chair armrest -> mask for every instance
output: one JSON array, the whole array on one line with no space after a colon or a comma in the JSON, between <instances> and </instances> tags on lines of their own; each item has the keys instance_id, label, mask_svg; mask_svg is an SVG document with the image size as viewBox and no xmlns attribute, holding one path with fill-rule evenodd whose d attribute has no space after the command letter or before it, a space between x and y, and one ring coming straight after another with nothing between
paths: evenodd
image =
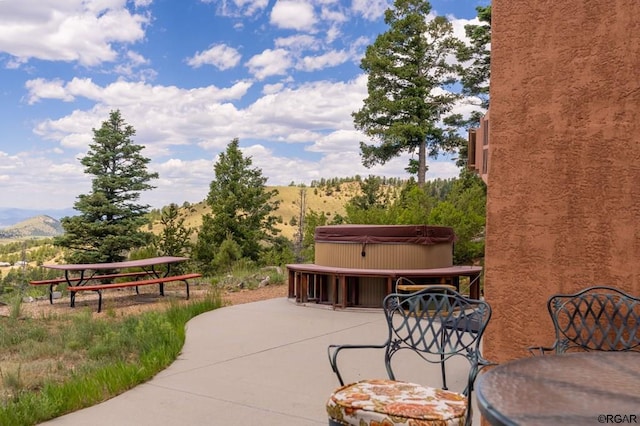
<instances>
[{"instance_id":1,"label":"chair armrest","mask_svg":"<svg viewBox=\"0 0 640 426\"><path fill-rule=\"evenodd\" d=\"M469 379L467 386L463 392L465 394L469 397L473 391L476 378L482 369L486 367L495 366L499 365L498 363L490 361L484 358L479 352L477 355L477 366L475 370L470 372Z\"/></svg>"},{"instance_id":2,"label":"chair armrest","mask_svg":"<svg viewBox=\"0 0 640 426\"><path fill-rule=\"evenodd\" d=\"M554 345L550 347L538 346L532 346L527 348L527 349L532 356L541 356L545 355L549 353L555 353L556 351L556 344L554 344Z\"/></svg>"},{"instance_id":3,"label":"chair armrest","mask_svg":"<svg viewBox=\"0 0 640 426\"><path fill-rule=\"evenodd\" d=\"M481 355L479 355L478 358L478 369L480 370L483 368L491 366L496 366L500 364L486 359Z\"/></svg>"},{"instance_id":4,"label":"chair armrest","mask_svg":"<svg viewBox=\"0 0 640 426\"><path fill-rule=\"evenodd\" d=\"M328 355L330 364L333 371L336 375L341 386L345 384L341 375L338 368L337 359L338 353L344 349L384 349L387 345L386 343L378 345L355 345L351 344L341 345L328 345Z\"/></svg>"}]
</instances>

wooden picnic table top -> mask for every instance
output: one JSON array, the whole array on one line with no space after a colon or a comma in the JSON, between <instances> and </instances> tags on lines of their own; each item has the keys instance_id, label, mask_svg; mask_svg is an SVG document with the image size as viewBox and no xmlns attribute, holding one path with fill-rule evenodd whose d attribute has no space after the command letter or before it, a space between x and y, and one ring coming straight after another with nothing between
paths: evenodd
<instances>
[{"instance_id":1,"label":"wooden picnic table top","mask_svg":"<svg viewBox=\"0 0 640 426\"><path fill-rule=\"evenodd\" d=\"M118 262L86 264L53 264L43 265L43 267L60 270L71 271L100 270L108 270L130 268L141 267L141 268L164 264L168 264L182 262L189 260L187 257L164 256L156 257L142 259Z\"/></svg>"}]
</instances>

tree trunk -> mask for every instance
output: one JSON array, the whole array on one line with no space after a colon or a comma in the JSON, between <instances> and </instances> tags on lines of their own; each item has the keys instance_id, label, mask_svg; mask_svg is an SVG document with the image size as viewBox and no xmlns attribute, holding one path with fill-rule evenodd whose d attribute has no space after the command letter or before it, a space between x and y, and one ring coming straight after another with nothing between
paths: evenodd
<instances>
[{"instance_id":1,"label":"tree trunk","mask_svg":"<svg viewBox=\"0 0 640 426\"><path fill-rule=\"evenodd\" d=\"M419 161L418 168L418 184L420 187L424 187L426 180L426 140L424 140L419 144L418 161Z\"/></svg>"}]
</instances>

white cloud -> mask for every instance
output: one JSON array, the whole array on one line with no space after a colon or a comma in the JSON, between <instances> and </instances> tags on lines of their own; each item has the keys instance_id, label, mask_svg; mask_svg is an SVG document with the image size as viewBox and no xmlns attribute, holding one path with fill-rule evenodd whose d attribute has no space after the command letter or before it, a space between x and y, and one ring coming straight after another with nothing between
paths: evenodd
<instances>
[{"instance_id":1,"label":"white cloud","mask_svg":"<svg viewBox=\"0 0 640 426\"><path fill-rule=\"evenodd\" d=\"M343 51L331 51L322 55L316 56L308 56L303 58L296 66L296 68L306 71L314 71L324 69L328 67L336 66L346 62L349 58L349 54Z\"/></svg>"},{"instance_id":2,"label":"white cloud","mask_svg":"<svg viewBox=\"0 0 640 426\"><path fill-rule=\"evenodd\" d=\"M213 3L218 5L217 13L220 15L233 17L244 16L252 16L265 9L268 5L269 0L201 0L201 2L209 4Z\"/></svg>"},{"instance_id":3,"label":"white cloud","mask_svg":"<svg viewBox=\"0 0 640 426\"><path fill-rule=\"evenodd\" d=\"M456 18L452 16L447 16L452 25L453 29L454 36L461 40L462 40L468 43L469 41L465 33L465 25L478 25L481 23L477 17L473 19L462 19Z\"/></svg>"},{"instance_id":4,"label":"white cloud","mask_svg":"<svg viewBox=\"0 0 640 426\"><path fill-rule=\"evenodd\" d=\"M235 137L295 143L313 143L326 132L352 128L351 112L360 106L366 91L366 79L360 78L349 82L333 82L323 81L305 84L293 89L280 84L265 86L263 96L244 109L240 109L227 102L232 98L239 99L251 85L246 82L240 82L228 88L204 87L189 90L138 83L118 82L102 87L87 79L74 79L66 84L60 81L31 83L32 97L40 99L50 95L56 98L83 97L97 103L92 110L74 112L61 118L41 121L34 130L41 138L60 142L61 147L83 151L92 138L91 128L99 128L111 109L120 109L126 121L134 126L137 132L136 140L157 156L168 155L171 146L196 143L205 149L220 149Z\"/></svg>"},{"instance_id":5,"label":"white cloud","mask_svg":"<svg viewBox=\"0 0 640 426\"><path fill-rule=\"evenodd\" d=\"M351 55L355 60L356 58L359 65L361 58L363 58L367 47L372 41L365 37L359 37L350 44L349 49Z\"/></svg>"},{"instance_id":6,"label":"white cloud","mask_svg":"<svg viewBox=\"0 0 640 426\"><path fill-rule=\"evenodd\" d=\"M346 15L342 10L332 9L324 5L321 9L321 19L329 21L333 23L345 23L350 19Z\"/></svg>"},{"instance_id":7,"label":"white cloud","mask_svg":"<svg viewBox=\"0 0 640 426\"><path fill-rule=\"evenodd\" d=\"M104 11L121 8L125 6L126 1L122 0L85 0L84 5L86 10L94 14L98 14Z\"/></svg>"},{"instance_id":8,"label":"white cloud","mask_svg":"<svg viewBox=\"0 0 640 426\"><path fill-rule=\"evenodd\" d=\"M338 26L333 26L326 31L326 34L325 41L330 44L332 43L339 38L342 33Z\"/></svg>"},{"instance_id":9,"label":"white cloud","mask_svg":"<svg viewBox=\"0 0 640 426\"><path fill-rule=\"evenodd\" d=\"M302 31L304 30L311 31L317 20L312 5L304 1L298 0L277 0L271 12L270 21L272 25L284 29L290 29Z\"/></svg>"},{"instance_id":10,"label":"white cloud","mask_svg":"<svg viewBox=\"0 0 640 426\"><path fill-rule=\"evenodd\" d=\"M142 65L146 65L150 62L144 56L139 54L139 53L129 50L126 54L127 57L133 65L137 66Z\"/></svg>"},{"instance_id":11,"label":"white cloud","mask_svg":"<svg viewBox=\"0 0 640 426\"><path fill-rule=\"evenodd\" d=\"M360 15L366 19L372 21L378 20L383 16L385 11L391 6L391 2L386 0L352 0L352 10L356 15Z\"/></svg>"},{"instance_id":12,"label":"white cloud","mask_svg":"<svg viewBox=\"0 0 640 426\"><path fill-rule=\"evenodd\" d=\"M84 97L98 103L93 109L85 111L76 111L62 118L41 121L33 131L44 139L59 141L62 147L83 152L93 137L91 129L99 127L112 109L120 109L125 120L134 126L137 132L136 141L148 147L147 152L158 158L169 154L172 146L200 143L211 140L211 136L221 132L221 136L213 146L220 146L231 139L235 123L243 121L241 113L232 105L226 102L243 96L252 84L248 82L239 82L230 87L221 89L214 86L192 89L181 89L171 86L153 86L141 83L117 82L104 87L99 86L87 79L75 79L65 85L55 81L58 88L69 96ZM43 97L54 90L48 86L46 91L37 92L33 97ZM46 85L34 85L34 90L38 90ZM58 97L64 95L54 92Z\"/></svg>"},{"instance_id":13,"label":"white cloud","mask_svg":"<svg viewBox=\"0 0 640 426\"><path fill-rule=\"evenodd\" d=\"M317 38L313 36L305 34L298 34L293 36L276 38L274 41L274 45L279 48L285 48L293 51L314 50L319 50L320 44Z\"/></svg>"},{"instance_id":14,"label":"white cloud","mask_svg":"<svg viewBox=\"0 0 640 426\"><path fill-rule=\"evenodd\" d=\"M118 56L116 45L121 43L130 44L141 40L144 36L144 27L150 21L146 14L133 14L128 11L125 0L99 0L93 1L71 0L63 2L51 0L28 0L17 2L0 2L0 52L5 52L13 57L7 62L12 68L33 58L52 61L76 61L83 66L93 66L116 60Z\"/></svg>"},{"instance_id":15,"label":"white cloud","mask_svg":"<svg viewBox=\"0 0 640 426\"><path fill-rule=\"evenodd\" d=\"M134 0L134 4L136 8L142 8L150 6L152 4L153 0Z\"/></svg>"},{"instance_id":16,"label":"white cloud","mask_svg":"<svg viewBox=\"0 0 640 426\"><path fill-rule=\"evenodd\" d=\"M327 153L345 153L350 155L354 153L358 154L359 141L364 140L364 136L359 132L353 129L341 129L333 132L318 139L308 149L309 151ZM347 153L345 147L349 147L348 151L351 151Z\"/></svg>"},{"instance_id":17,"label":"white cloud","mask_svg":"<svg viewBox=\"0 0 640 426\"><path fill-rule=\"evenodd\" d=\"M256 129L261 129L263 125L274 135L287 141L296 130L306 130L315 133L329 129L349 129L353 128L351 112L360 107L366 93L366 79L359 78L353 81L343 82L337 82L319 81L301 85L297 88L286 88L278 93L266 95L259 99L247 108L247 113L256 118ZM315 139L306 139L305 142L311 142Z\"/></svg>"},{"instance_id":18,"label":"white cloud","mask_svg":"<svg viewBox=\"0 0 640 426\"><path fill-rule=\"evenodd\" d=\"M263 94L273 94L279 92L284 88L284 84L282 83L277 83L275 84L265 84L262 91Z\"/></svg>"},{"instance_id":19,"label":"white cloud","mask_svg":"<svg viewBox=\"0 0 640 426\"><path fill-rule=\"evenodd\" d=\"M143 195L142 201L157 207L173 202L197 202L205 198L213 175L213 167L217 153L222 152L233 138L239 138L244 152L252 157L254 166L260 168L270 185L285 185L292 181L304 183L327 176L335 177L373 174L406 178L407 155L403 155L382 166L367 169L361 165L359 142L368 140L353 128L351 113L360 108L366 93L366 76L361 75L347 82L318 81L292 86L293 82L264 85L262 96L246 107L240 108L228 102L232 98L239 99L251 84L245 81L223 88L208 86L188 90L174 87L136 83L118 82L102 86L89 79L74 79L69 82L39 80L31 85L34 98L74 96L93 100L96 106L86 111L78 110L59 118L41 121L34 129L35 133L51 143L51 152L58 152L50 159L29 153L10 158L0 156L0 174L11 175L10 195L15 197L19 191L35 194L43 190L52 192L47 205L69 207L77 194L89 191L89 181L78 160L94 137L90 129L99 128L112 109L120 109L126 122L136 129L135 142L145 146L143 154L151 159L150 170L159 172L160 179L153 184L158 188ZM456 176L457 170L451 161L429 161L428 178ZM3 165L21 169L19 174L3 172ZM291 155L288 146L294 146L307 154ZM34 174L32 170L47 170L46 175ZM191 152L187 157L177 158L179 152Z\"/></svg>"},{"instance_id":20,"label":"white cloud","mask_svg":"<svg viewBox=\"0 0 640 426\"><path fill-rule=\"evenodd\" d=\"M142 55L134 51L130 50L126 52L125 57L121 63L117 64L114 68L114 72L119 75L133 79L137 78L144 81L152 80L157 76L157 72L150 68L141 68L142 66L149 65L150 61Z\"/></svg>"},{"instance_id":21,"label":"white cloud","mask_svg":"<svg viewBox=\"0 0 640 426\"><path fill-rule=\"evenodd\" d=\"M83 174L83 167L78 161L61 159L56 157L50 158L45 156L49 153L39 152L20 152L15 155L7 156L0 156L0 170L5 170L11 166L10 173L3 174L0 180L3 184L3 197L8 200L22 200L20 207L25 208L67 208L71 206L77 194L89 192L90 186L90 180ZM68 193L72 187L72 196ZM26 197L25 194L33 194Z\"/></svg>"},{"instance_id":22,"label":"white cloud","mask_svg":"<svg viewBox=\"0 0 640 426\"><path fill-rule=\"evenodd\" d=\"M202 52L198 52L192 57L187 60L188 65L197 68L205 64L212 65L221 70L229 69L234 67L241 61L241 54L234 48L221 43L213 46L207 50Z\"/></svg>"},{"instance_id":23,"label":"white cloud","mask_svg":"<svg viewBox=\"0 0 640 426\"><path fill-rule=\"evenodd\" d=\"M75 99L75 97L65 89L63 81L58 79L48 81L41 78L27 81L25 85L29 92L28 103L33 104L37 102L42 98L54 99L58 99L69 102Z\"/></svg>"},{"instance_id":24,"label":"white cloud","mask_svg":"<svg viewBox=\"0 0 640 426\"><path fill-rule=\"evenodd\" d=\"M254 75L257 79L262 80L268 77L276 75L286 75L288 69L292 66L292 61L288 51L282 49L267 49L261 53L250 58L246 65L248 68L250 73Z\"/></svg>"},{"instance_id":25,"label":"white cloud","mask_svg":"<svg viewBox=\"0 0 640 426\"><path fill-rule=\"evenodd\" d=\"M118 81L103 87L96 84L90 79L74 78L67 84L59 80L46 81L42 79L31 80L26 83L31 103L46 98L60 99L81 97L111 105L140 105L142 100L147 104L154 104L161 105L169 103L179 105L184 102L193 101L207 103L238 99L242 97L252 84L246 81L241 81L228 88L221 89L214 86L209 86L196 89L183 89L173 86L155 86L142 82L134 82Z\"/></svg>"},{"instance_id":26,"label":"white cloud","mask_svg":"<svg viewBox=\"0 0 640 426\"><path fill-rule=\"evenodd\" d=\"M164 189L164 194L151 192L145 195L145 202L158 206L163 206L172 202L179 203L185 201L196 202L204 200L208 192L208 184L214 177L213 167L214 163L213 158L208 159L186 160L171 158L163 162L159 162L152 164L153 170L159 174L159 180L153 183ZM170 200L166 200L167 194L182 194L181 196Z\"/></svg>"}]
</instances>

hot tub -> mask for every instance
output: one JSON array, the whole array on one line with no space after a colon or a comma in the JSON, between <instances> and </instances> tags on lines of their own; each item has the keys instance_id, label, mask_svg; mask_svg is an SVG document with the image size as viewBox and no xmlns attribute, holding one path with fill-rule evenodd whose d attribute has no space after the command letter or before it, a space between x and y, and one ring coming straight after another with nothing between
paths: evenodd
<instances>
[{"instance_id":1,"label":"hot tub","mask_svg":"<svg viewBox=\"0 0 640 426\"><path fill-rule=\"evenodd\" d=\"M315 265L364 269L423 269L448 267L453 264L453 244L456 237L451 227L420 225L334 225L330 226L317 226L315 232Z\"/></svg>"}]
</instances>

